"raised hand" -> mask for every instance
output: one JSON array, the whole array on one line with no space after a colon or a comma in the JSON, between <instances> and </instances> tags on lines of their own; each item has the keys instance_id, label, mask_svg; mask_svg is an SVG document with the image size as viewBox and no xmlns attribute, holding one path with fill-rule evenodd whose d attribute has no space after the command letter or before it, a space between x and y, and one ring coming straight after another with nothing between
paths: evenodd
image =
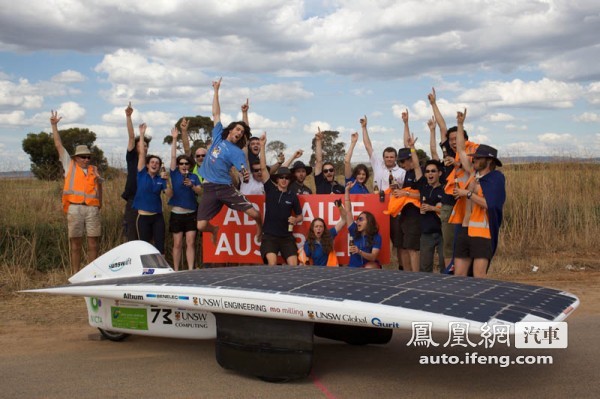
<instances>
[{"instance_id":1,"label":"raised hand","mask_svg":"<svg viewBox=\"0 0 600 399\"><path fill-rule=\"evenodd\" d=\"M264 133L259 137L259 141L261 145L262 146L266 144L267 140L267 134L266 132L262 132Z\"/></svg>"},{"instance_id":2,"label":"raised hand","mask_svg":"<svg viewBox=\"0 0 600 399\"><path fill-rule=\"evenodd\" d=\"M414 148L415 146L416 141L417 143L418 138L416 138L415 139L414 134L410 133L408 139L408 147L410 148Z\"/></svg>"},{"instance_id":3,"label":"raised hand","mask_svg":"<svg viewBox=\"0 0 600 399\"><path fill-rule=\"evenodd\" d=\"M464 124L464 122L466 118L467 113L467 109L465 107L464 112L465 113L458 111L457 114L457 124Z\"/></svg>"},{"instance_id":4,"label":"raised hand","mask_svg":"<svg viewBox=\"0 0 600 399\"><path fill-rule=\"evenodd\" d=\"M63 117L58 117L58 111L51 110L51 115L50 119L51 125L57 125L62 118Z\"/></svg>"},{"instance_id":5,"label":"raised hand","mask_svg":"<svg viewBox=\"0 0 600 399\"><path fill-rule=\"evenodd\" d=\"M436 95L435 88L432 87L432 92L428 94L428 99L431 105L435 104L436 102Z\"/></svg>"},{"instance_id":6,"label":"raised hand","mask_svg":"<svg viewBox=\"0 0 600 399\"><path fill-rule=\"evenodd\" d=\"M182 131L186 131L188 130L189 122L186 118L182 118L182 120L180 124Z\"/></svg>"},{"instance_id":7,"label":"raised hand","mask_svg":"<svg viewBox=\"0 0 600 399\"><path fill-rule=\"evenodd\" d=\"M293 156L293 160L294 159L300 158L303 154L303 150L301 149L297 150L296 150Z\"/></svg>"},{"instance_id":8,"label":"raised hand","mask_svg":"<svg viewBox=\"0 0 600 399\"><path fill-rule=\"evenodd\" d=\"M176 141L179 134L179 132L177 128L178 127L173 127L171 131L171 135L172 135L174 141Z\"/></svg>"},{"instance_id":9,"label":"raised hand","mask_svg":"<svg viewBox=\"0 0 600 399\"><path fill-rule=\"evenodd\" d=\"M366 128L367 126L367 117L365 114L363 119L362 117L359 121L362 128Z\"/></svg>"},{"instance_id":10,"label":"raised hand","mask_svg":"<svg viewBox=\"0 0 600 399\"><path fill-rule=\"evenodd\" d=\"M285 161L285 156L283 152L280 152L277 156L277 160L279 164L283 164Z\"/></svg>"},{"instance_id":11,"label":"raised hand","mask_svg":"<svg viewBox=\"0 0 600 399\"><path fill-rule=\"evenodd\" d=\"M222 79L222 77L220 77L218 81L213 81L212 84L214 90L217 91L219 90Z\"/></svg>"},{"instance_id":12,"label":"raised hand","mask_svg":"<svg viewBox=\"0 0 600 399\"><path fill-rule=\"evenodd\" d=\"M432 116L427 122L427 124L430 130L435 130L436 125L435 116Z\"/></svg>"},{"instance_id":13,"label":"raised hand","mask_svg":"<svg viewBox=\"0 0 600 399\"><path fill-rule=\"evenodd\" d=\"M355 132L351 134L351 141L353 144L357 143L358 139L358 132Z\"/></svg>"},{"instance_id":14,"label":"raised hand","mask_svg":"<svg viewBox=\"0 0 600 399\"><path fill-rule=\"evenodd\" d=\"M145 123L143 123L139 125L139 128L140 136L143 136L145 134L147 126Z\"/></svg>"},{"instance_id":15,"label":"raised hand","mask_svg":"<svg viewBox=\"0 0 600 399\"><path fill-rule=\"evenodd\" d=\"M318 127L318 131L315 136L316 140L322 140L323 138L323 134L320 129L320 127Z\"/></svg>"},{"instance_id":16,"label":"raised hand","mask_svg":"<svg viewBox=\"0 0 600 399\"><path fill-rule=\"evenodd\" d=\"M406 124L407 124L409 120L409 112L407 108L403 113L402 111L402 119L405 125Z\"/></svg>"},{"instance_id":17,"label":"raised hand","mask_svg":"<svg viewBox=\"0 0 600 399\"><path fill-rule=\"evenodd\" d=\"M247 103L242 104L241 109L241 110L243 113L248 112L249 108L249 100L247 97L246 102Z\"/></svg>"},{"instance_id":18,"label":"raised hand","mask_svg":"<svg viewBox=\"0 0 600 399\"><path fill-rule=\"evenodd\" d=\"M131 117L132 114L134 110L131 105L131 103L130 101L126 109L125 108L125 112L127 117Z\"/></svg>"}]
</instances>

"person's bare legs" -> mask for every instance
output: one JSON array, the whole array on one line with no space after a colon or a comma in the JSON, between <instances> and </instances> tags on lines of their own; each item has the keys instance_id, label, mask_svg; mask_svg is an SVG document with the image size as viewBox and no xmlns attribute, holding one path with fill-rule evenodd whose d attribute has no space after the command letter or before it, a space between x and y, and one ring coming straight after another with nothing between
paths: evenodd
<instances>
[{"instance_id":1,"label":"person's bare legs","mask_svg":"<svg viewBox=\"0 0 600 399\"><path fill-rule=\"evenodd\" d=\"M467 276L471 263L471 259L469 258L455 258L454 263L454 275L459 276Z\"/></svg>"},{"instance_id":2,"label":"person's bare legs","mask_svg":"<svg viewBox=\"0 0 600 399\"><path fill-rule=\"evenodd\" d=\"M487 274L487 269L489 264L489 260L485 258L476 258L473 262L473 276L477 278L486 278Z\"/></svg>"},{"instance_id":3,"label":"person's bare legs","mask_svg":"<svg viewBox=\"0 0 600 399\"><path fill-rule=\"evenodd\" d=\"M245 211L245 213L255 221L257 227L257 231L255 236L255 240L259 243L262 239L262 217L259 211L252 207Z\"/></svg>"},{"instance_id":4,"label":"person's bare legs","mask_svg":"<svg viewBox=\"0 0 600 399\"><path fill-rule=\"evenodd\" d=\"M173 267L175 271L178 271L181 263L182 252L183 238L183 232L179 232L177 233L173 233L173 254L172 252L173 260Z\"/></svg>"},{"instance_id":5,"label":"person's bare legs","mask_svg":"<svg viewBox=\"0 0 600 399\"><path fill-rule=\"evenodd\" d=\"M87 251L88 257L87 262L90 263L95 260L98 256L99 250L99 237L87 237Z\"/></svg>"},{"instance_id":6,"label":"person's bare legs","mask_svg":"<svg viewBox=\"0 0 600 399\"><path fill-rule=\"evenodd\" d=\"M411 269L414 273L420 271L420 251L410 249L412 250L408 250L408 252L411 264Z\"/></svg>"},{"instance_id":7,"label":"person's bare legs","mask_svg":"<svg viewBox=\"0 0 600 399\"><path fill-rule=\"evenodd\" d=\"M273 266L277 264L277 254L273 253L267 253L265 256L267 260L267 265L272 266Z\"/></svg>"},{"instance_id":8,"label":"person's bare legs","mask_svg":"<svg viewBox=\"0 0 600 399\"><path fill-rule=\"evenodd\" d=\"M291 265L294 266L298 265L298 258L296 255L292 255L292 256L287 257L286 261L287 263L287 265Z\"/></svg>"},{"instance_id":9,"label":"person's bare legs","mask_svg":"<svg viewBox=\"0 0 600 399\"><path fill-rule=\"evenodd\" d=\"M402 265L404 271L413 271L411 264L411 259L410 255L409 250L405 249L400 249L400 254Z\"/></svg>"},{"instance_id":10,"label":"person's bare legs","mask_svg":"<svg viewBox=\"0 0 600 399\"><path fill-rule=\"evenodd\" d=\"M197 227L198 231L203 232L208 232L212 234L211 238L212 244L216 246L217 244L218 232L219 228L216 226L210 224L208 220L198 220L197 223Z\"/></svg>"},{"instance_id":11,"label":"person's bare legs","mask_svg":"<svg viewBox=\"0 0 600 399\"><path fill-rule=\"evenodd\" d=\"M196 231L189 231L185 233L186 249L186 259L188 267L188 270L193 270L195 263L195 247Z\"/></svg>"},{"instance_id":12,"label":"person's bare legs","mask_svg":"<svg viewBox=\"0 0 600 399\"><path fill-rule=\"evenodd\" d=\"M81 262L82 252L82 247L83 237L70 237L70 252L71 274L73 275L79 271Z\"/></svg>"}]
</instances>

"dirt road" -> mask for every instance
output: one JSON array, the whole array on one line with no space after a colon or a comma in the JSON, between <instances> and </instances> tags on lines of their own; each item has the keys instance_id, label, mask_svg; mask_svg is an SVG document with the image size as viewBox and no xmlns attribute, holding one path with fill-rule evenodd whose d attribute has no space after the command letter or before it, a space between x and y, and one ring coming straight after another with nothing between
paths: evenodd
<instances>
[{"instance_id":1,"label":"dirt road","mask_svg":"<svg viewBox=\"0 0 600 399\"><path fill-rule=\"evenodd\" d=\"M66 397L97 398L177 398L188 397L211 398L374 398L489 397L600 397L597 373L600 366L600 346L596 343L600 324L600 273L588 272L546 276L518 277L518 281L568 290L578 296L583 304L569 319L569 347L565 350L528 351L504 347L490 349L476 348L481 355L552 355L553 365L512 365L506 368L495 365L419 365L419 358L425 355L445 354L462 356L467 350L454 348L430 349L407 347L411 332L396 331L390 344L383 346L352 346L322 339L315 339L313 372L308 379L284 384L271 384L222 369L215 361L213 341L193 341L137 337L118 343L100 340L96 331L87 325L85 306L82 299L29 294L22 294L2 297L0 306L0 398L61 398Z\"/></svg>"}]
</instances>

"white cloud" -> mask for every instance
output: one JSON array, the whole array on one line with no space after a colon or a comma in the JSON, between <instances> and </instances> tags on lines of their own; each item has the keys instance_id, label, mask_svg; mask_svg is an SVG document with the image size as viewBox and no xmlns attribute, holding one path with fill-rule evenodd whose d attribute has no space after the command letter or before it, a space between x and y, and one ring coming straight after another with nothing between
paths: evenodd
<instances>
[{"instance_id":1,"label":"white cloud","mask_svg":"<svg viewBox=\"0 0 600 399\"><path fill-rule=\"evenodd\" d=\"M319 128L321 131L325 131L332 130L332 128L330 124L326 122L322 121L313 121L308 124L303 126L303 131L306 133L314 136L317 132Z\"/></svg>"},{"instance_id":2,"label":"white cloud","mask_svg":"<svg viewBox=\"0 0 600 399\"><path fill-rule=\"evenodd\" d=\"M600 114L592 112L585 112L575 117L574 116L574 120L578 122L600 122Z\"/></svg>"},{"instance_id":3,"label":"white cloud","mask_svg":"<svg viewBox=\"0 0 600 399\"><path fill-rule=\"evenodd\" d=\"M499 112L492 114L486 115L482 118L484 121L491 122L503 122L512 121L515 119L512 115L504 113Z\"/></svg>"},{"instance_id":4,"label":"white cloud","mask_svg":"<svg viewBox=\"0 0 600 399\"><path fill-rule=\"evenodd\" d=\"M29 122L25 117L25 113L22 111L12 111L14 112L0 114L0 125L8 126L12 126L25 125Z\"/></svg>"},{"instance_id":5,"label":"white cloud","mask_svg":"<svg viewBox=\"0 0 600 399\"><path fill-rule=\"evenodd\" d=\"M529 128L527 127L529 126L525 125L508 124L504 127L508 130L518 130L525 131Z\"/></svg>"},{"instance_id":6,"label":"white cloud","mask_svg":"<svg viewBox=\"0 0 600 399\"><path fill-rule=\"evenodd\" d=\"M72 70L66 70L52 77L51 80L58 83L77 83L82 82L86 80L85 76L79 72Z\"/></svg>"},{"instance_id":7,"label":"white cloud","mask_svg":"<svg viewBox=\"0 0 600 399\"><path fill-rule=\"evenodd\" d=\"M469 103L483 103L492 107L507 107L526 106L540 108L570 108L574 106L574 102L584 93L582 86L578 84L567 83L544 78L539 81L532 81L526 82L519 79L515 79L510 82L494 81L486 82L477 89L471 89L466 91L458 97L459 100Z\"/></svg>"},{"instance_id":8,"label":"white cloud","mask_svg":"<svg viewBox=\"0 0 600 399\"><path fill-rule=\"evenodd\" d=\"M566 145L570 144L573 140L573 136L568 133L557 134L559 133L545 133L537 136L539 141L544 143L551 144Z\"/></svg>"}]
</instances>

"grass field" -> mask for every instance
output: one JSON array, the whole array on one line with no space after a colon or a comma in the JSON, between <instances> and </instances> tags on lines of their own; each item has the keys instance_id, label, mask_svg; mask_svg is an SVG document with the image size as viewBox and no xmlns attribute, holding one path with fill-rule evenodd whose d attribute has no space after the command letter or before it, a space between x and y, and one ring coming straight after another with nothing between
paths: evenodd
<instances>
[{"instance_id":1,"label":"grass field","mask_svg":"<svg viewBox=\"0 0 600 399\"><path fill-rule=\"evenodd\" d=\"M582 268L600 270L600 248L597 242L600 235L600 164L580 163L542 163L509 165L501 169L506 176L507 195L498 251L492 263L491 275L499 275L529 271L532 265L539 266L539 272L552 271L563 268ZM3 179L0 197L0 282L4 288L19 289L31 286L36 277L65 280L68 274L68 245L66 223L60 204L62 182L46 182L29 179ZM124 176L104 183L103 234L100 245L102 253L121 243L122 215L125 203L120 197L124 184ZM170 234L167 234L167 258L170 262Z\"/></svg>"}]
</instances>

